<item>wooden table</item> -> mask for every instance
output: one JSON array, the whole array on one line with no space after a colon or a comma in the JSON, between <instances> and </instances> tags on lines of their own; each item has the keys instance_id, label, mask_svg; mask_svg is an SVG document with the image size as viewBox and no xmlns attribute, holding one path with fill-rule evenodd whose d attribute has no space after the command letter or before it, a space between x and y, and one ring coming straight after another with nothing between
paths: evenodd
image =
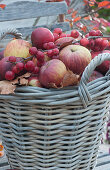
<instances>
[{"instance_id":1,"label":"wooden table","mask_svg":"<svg viewBox=\"0 0 110 170\"><path fill-rule=\"evenodd\" d=\"M95 169L93 170L110 170L110 155L107 149L110 147L103 145L102 144L99 150L99 155L97 161L97 165ZM5 155L1 158L0 159L0 170L6 170L10 168L9 164L8 166L8 161L6 155Z\"/></svg>"}]
</instances>

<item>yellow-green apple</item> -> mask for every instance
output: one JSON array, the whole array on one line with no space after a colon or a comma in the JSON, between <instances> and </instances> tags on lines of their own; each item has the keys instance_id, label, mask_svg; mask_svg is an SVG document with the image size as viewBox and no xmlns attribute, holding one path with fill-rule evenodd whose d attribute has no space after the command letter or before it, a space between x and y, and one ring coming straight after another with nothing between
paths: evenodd
<instances>
[{"instance_id":1,"label":"yellow-green apple","mask_svg":"<svg viewBox=\"0 0 110 170\"><path fill-rule=\"evenodd\" d=\"M103 74L104 76L106 73L110 68L110 61L108 60L104 61L103 63L96 67L96 70ZM92 59L96 56L100 54L106 53L110 53L110 50L102 50L104 51L92 52L94 51L91 52L92 58Z\"/></svg>"},{"instance_id":2,"label":"yellow-green apple","mask_svg":"<svg viewBox=\"0 0 110 170\"><path fill-rule=\"evenodd\" d=\"M80 45L69 45L65 47L60 51L59 55L59 59L66 65L67 69L71 70L74 74L81 75L87 65L90 63L91 59L91 55L90 51L86 48Z\"/></svg>"},{"instance_id":3,"label":"yellow-green apple","mask_svg":"<svg viewBox=\"0 0 110 170\"><path fill-rule=\"evenodd\" d=\"M30 43L27 41L20 39L13 39L15 40L11 40L7 45L4 51L4 57L11 56L19 57L26 58L32 55L29 54L29 48L32 46L31 43Z\"/></svg>"}]
</instances>

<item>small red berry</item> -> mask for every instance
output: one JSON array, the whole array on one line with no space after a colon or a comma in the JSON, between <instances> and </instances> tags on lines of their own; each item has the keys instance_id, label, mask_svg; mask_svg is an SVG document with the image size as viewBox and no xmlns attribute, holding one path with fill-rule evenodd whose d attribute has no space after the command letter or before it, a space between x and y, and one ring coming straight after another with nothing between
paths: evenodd
<instances>
[{"instance_id":1,"label":"small red berry","mask_svg":"<svg viewBox=\"0 0 110 170\"><path fill-rule=\"evenodd\" d=\"M12 71L16 74L18 74L20 71L16 66L15 64L12 68Z\"/></svg>"},{"instance_id":2,"label":"small red berry","mask_svg":"<svg viewBox=\"0 0 110 170\"><path fill-rule=\"evenodd\" d=\"M104 41L103 39L100 47L100 50L103 50L107 48L109 44L109 41L104 39Z\"/></svg>"},{"instance_id":3,"label":"small red berry","mask_svg":"<svg viewBox=\"0 0 110 170\"><path fill-rule=\"evenodd\" d=\"M34 62L32 61L27 61L27 63L25 65L25 69L28 71L32 72L34 70L35 66Z\"/></svg>"},{"instance_id":4,"label":"small red berry","mask_svg":"<svg viewBox=\"0 0 110 170\"><path fill-rule=\"evenodd\" d=\"M17 69L21 71L24 69L24 64L22 62L18 62L16 65Z\"/></svg>"},{"instance_id":5,"label":"small red berry","mask_svg":"<svg viewBox=\"0 0 110 170\"><path fill-rule=\"evenodd\" d=\"M71 33L71 37L76 38L80 37L79 36L79 31L75 30L72 30Z\"/></svg>"},{"instance_id":6,"label":"small red berry","mask_svg":"<svg viewBox=\"0 0 110 170\"><path fill-rule=\"evenodd\" d=\"M10 62L16 62L16 57L14 56L10 56L9 59Z\"/></svg>"},{"instance_id":7,"label":"small red berry","mask_svg":"<svg viewBox=\"0 0 110 170\"><path fill-rule=\"evenodd\" d=\"M37 67L41 67L44 63L45 62L37 61Z\"/></svg>"},{"instance_id":8,"label":"small red berry","mask_svg":"<svg viewBox=\"0 0 110 170\"><path fill-rule=\"evenodd\" d=\"M47 49L51 49L55 48L55 44L53 42L49 42L47 45Z\"/></svg>"},{"instance_id":9,"label":"small red berry","mask_svg":"<svg viewBox=\"0 0 110 170\"><path fill-rule=\"evenodd\" d=\"M100 46L102 43L103 39L102 38L99 38L95 39L95 45L96 45Z\"/></svg>"},{"instance_id":10,"label":"small red berry","mask_svg":"<svg viewBox=\"0 0 110 170\"><path fill-rule=\"evenodd\" d=\"M58 55L59 54L59 50L60 49L56 48L52 50L53 55Z\"/></svg>"},{"instance_id":11,"label":"small red berry","mask_svg":"<svg viewBox=\"0 0 110 170\"><path fill-rule=\"evenodd\" d=\"M95 45L92 50L96 52L100 51L100 46L96 45L98 46Z\"/></svg>"},{"instance_id":12,"label":"small red berry","mask_svg":"<svg viewBox=\"0 0 110 170\"><path fill-rule=\"evenodd\" d=\"M103 35L101 31L100 30L96 30L96 36L102 36Z\"/></svg>"},{"instance_id":13,"label":"small red berry","mask_svg":"<svg viewBox=\"0 0 110 170\"><path fill-rule=\"evenodd\" d=\"M38 51L37 55L36 56L39 61L43 62L45 57L43 52L42 51Z\"/></svg>"},{"instance_id":14,"label":"small red berry","mask_svg":"<svg viewBox=\"0 0 110 170\"><path fill-rule=\"evenodd\" d=\"M55 33L53 33L54 37L54 41L57 41L55 40L59 39L59 34Z\"/></svg>"},{"instance_id":15,"label":"small red berry","mask_svg":"<svg viewBox=\"0 0 110 170\"><path fill-rule=\"evenodd\" d=\"M5 74L5 79L8 80L13 80L15 76L14 72L12 71L7 71Z\"/></svg>"},{"instance_id":16,"label":"small red berry","mask_svg":"<svg viewBox=\"0 0 110 170\"><path fill-rule=\"evenodd\" d=\"M55 28L53 31L53 33L56 33L60 35L62 33L62 29L60 28Z\"/></svg>"},{"instance_id":17,"label":"small red berry","mask_svg":"<svg viewBox=\"0 0 110 170\"><path fill-rule=\"evenodd\" d=\"M43 46L44 49L48 49L48 43L44 43Z\"/></svg>"},{"instance_id":18,"label":"small red berry","mask_svg":"<svg viewBox=\"0 0 110 170\"><path fill-rule=\"evenodd\" d=\"M53 50L48 50L47 53L48 57L52 57L53 55Z\"/></svg>"},{"instance_id":19,"label":"small red berry","mask_svg":"<svg viewBox=\"0 0 110 170\"><path fill-rule=\"evenodd\" d=\"M95 41L92 39L89 40L89 45L90 49L93 49L95 44Z\"/></svg>"},{"instance_id":20,"label":"small red berry","mask_svg":"<svg viewBox=\"0 0 110 170\"><path fill-rule=\"evenodd\" d=\"M89 33L89 36L96 36L96 31L95 30L91 30Z\"/></svg>"},{"instance_id":21,"label":"small red berry","mask_svg":"<svg viewBox=\"0 0 110 170\"><path fill-rule=\"evenodd\" d=\"M36 66L33 71L34 74L38 74L40 70L41 69L37 66Z\"/></svg>"},{"instance_id":22,"label":"small red berry","mask_svg":"<svg viewBox=\"0 0 110 170\"><path fill-rule=\"evenodd\" d=\"M82 38L80 41L80 45L85 46L83 47L87 47L89 43L89 40L86 38Z\"/></svg>"},{"instance_id":23,"label":"small red berry","mask_svg":"<svg viewBox=\"0 0 110 170\"><path fill-rule=\"evenodd\" d=\"M37 53L37 48L36 47L32 47L29 49L29 53L32 55L36 55Z\"/></svg>"}]
</instances>

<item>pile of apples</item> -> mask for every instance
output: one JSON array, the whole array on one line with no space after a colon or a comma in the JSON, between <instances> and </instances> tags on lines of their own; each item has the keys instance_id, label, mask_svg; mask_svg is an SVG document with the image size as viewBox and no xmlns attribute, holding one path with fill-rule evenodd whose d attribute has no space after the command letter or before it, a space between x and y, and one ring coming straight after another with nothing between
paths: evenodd
<instances>
[{"instance_id":1,"label":"pile of apples","mask_svg":"<svg viewBox=\"0 0 110 170\"><path fill-rule=\"evenodd\" d=\"M31 34L31 42L21 39L15 39L10 41L2 52L0 52L0 81L3 80L12 81L17 77L26 73L26 72L30 72L32 74L28 80L28 85L33 86L43 87L50 88L59 88L71 85L75 85L79 83L81 77L83 72L86 67L94 57L101 53L110 53L108 40L103 38L102 32L99 30L96 31L92 29L89 33L84 36L80 32L76 30L72 30L70 34L63 33L61 28L54 28L53 32L48 29L43 27L39 27L34 30ZM90 80L91 81L99 77L102 77L108 71L109 67L109 61L104 61L101 65L97 67ZM95 39L94 36L98 36ZM94 38L89 38L92 37Z\"/></svg>"}]
</instances>

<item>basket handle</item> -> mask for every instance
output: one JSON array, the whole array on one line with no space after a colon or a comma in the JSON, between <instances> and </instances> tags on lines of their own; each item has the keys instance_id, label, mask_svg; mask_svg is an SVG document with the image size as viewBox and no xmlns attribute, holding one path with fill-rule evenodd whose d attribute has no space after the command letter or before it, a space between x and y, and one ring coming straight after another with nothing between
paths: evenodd
<instances>
[{"instance_id":1,"label":"basket handle","mask_svg":"<svg viewBox=\"0 0 110 170\"><path fill-rule=\"evenodd\" d=\"M4 31L3 31L0 36L0 41L6 37L6 35L12 35L17 39L22 39L22 34L17 31L19 30L13 29L8 29Z\"/></svg>"},{"instance_id":2,"label":"basket handle","mask_svg":"<svg viewBox=\"0 0 110 170\"><path fill-rule=\"evenodd\" d=\"M110 60L110 53L102 53L104 54L100 54L93 59L91 61L85 69L82 75L78 89L79 94L81 99L84 106L84 108L86 108L90 100L91 102L92 100L92 98L88 90L87 85L89 79L96 67L102 63L102 62L106 60ZM108 73L109 75L109 72Z\"/></svg>"}]
</instances>

